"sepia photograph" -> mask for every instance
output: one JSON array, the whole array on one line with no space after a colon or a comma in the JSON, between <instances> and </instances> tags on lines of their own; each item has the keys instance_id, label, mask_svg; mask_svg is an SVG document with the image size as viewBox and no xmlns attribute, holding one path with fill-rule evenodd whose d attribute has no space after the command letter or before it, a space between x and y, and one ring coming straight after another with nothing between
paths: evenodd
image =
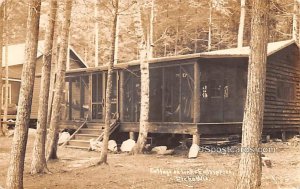
<instances>
[{"instance_id":1,"label":"sepia photograph","mask_svg":"<svg viewBox=\"0 0 300 189\"><path fill-rule=\"evenodd\" d=\"M0 0L0 98L0 189L203 189L300 189L300 0Z\"/></svg>"}]
</instances>

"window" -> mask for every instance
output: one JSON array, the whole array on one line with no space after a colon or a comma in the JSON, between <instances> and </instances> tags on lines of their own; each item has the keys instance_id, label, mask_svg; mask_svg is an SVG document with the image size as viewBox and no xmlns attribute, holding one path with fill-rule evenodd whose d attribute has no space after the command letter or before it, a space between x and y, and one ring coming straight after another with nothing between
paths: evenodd
<instances>
[{"instance_id":1,"label":"window","mask_svg":"<svg viewBox=\"0 0 300 189\"><path fill-rule=\"evenodd\" d=\"M215 80L211 80L211 97L222 97L222 86L220 82L220 81Z\"/></svg>"},{"instance_id":2,"label":"window","mask_svg":"<svg viewBox=\"0 0 300 189\"><path fill-rule=\"evenodd\" d=\"M295 85L294 83L290 83L283 81L277 81L277 97L278 99L289 100L294 100L295 98Z\"/></svg>"},{"instance_id":3,"label":"window","mask_svg":"<svg viewBox=\"0 0 300 189\"><path fill-rule=\"evenodd\" d=\"M2 105L6 104L5 103L5 100L4 100L6 96L5 97L6 88L6 84L3 84L2 89ZM11 84L8 84L8 104L11 104Z\"/></svg>"},{"instance_id":4,"label":"window","mask_svg":"<svg viewBox=\"0 0 300 189\"><path fill-rule=\"evenodd\" d=\"M226 78L224 81L224 92L223 96L224 94L224 99L228 98L229 96L229 90L228 81Z\"/></svg>"},{"instance_id":5,"label":"window","mask_svg":"<svg viewBox=\"0 0 300 189\"><path fill-rule=\"evenodd\" d=\"M201 81L201 85L200 83L201 89L201 94L202 98L207 99L208 97L208 92L207 81Z\"/></svg>"}]
</instances>

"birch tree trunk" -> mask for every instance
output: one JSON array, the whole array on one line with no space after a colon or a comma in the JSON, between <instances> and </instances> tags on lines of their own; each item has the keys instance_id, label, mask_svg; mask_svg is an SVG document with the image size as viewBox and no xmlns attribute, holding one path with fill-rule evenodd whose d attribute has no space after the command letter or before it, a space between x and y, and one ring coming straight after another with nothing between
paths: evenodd
<instances>
[{"instance_id":1,"label":"birch tree trunk","mask_svg":"<svg viewBox=\"0 0 300 189\"><path fill-rule=\"evenodd\" d=\"M100 2L99 0L96 0L94 8L95 10L95 67L99 66L99 18L100 20L99 14L100 8L99 10Z\"/></svg>"},{"instance_id":2,"label":"birch tree trunk","mask_svg":"<svg viewBox=\"0 0 300 189\"><path fill-rule=\"evenodd\" d=\"M103 140L103 147L100 156L100 160L99 164L103 163L107 164L108 145L109 135L109 130L111 122L111 104L112 98L111 100L112 94L112 84L113 66L115 61L116 55L115 56L117 44L116 46L116 44L117 36L116 38L117 33L118 21L118 14L119 0L115 0L114 7L115 7L113 24L112 33L111 52L110 57L111 55L110 61L108 67L107 81L105 103L106 110L105 113L105 124Z\"/></svg>"},{"instance_id":3,"label":"birch tree trunk","mask_svg":"<svg viewBox=\"0 0 300 189\"><path fill-rule=\"evenodd\" d=\"M266 68L267 54L268 30L268 26L269 0L253 0L252 9L251 33L250 50L248 73L248 80L247 93L242 130L242 142L241 157L239 165L239 171L236 186L237 189L250 189L259 188L261 184L261 176L262 172L261 161L261 154L258 149L261 147L261 138L263 122L265 95Z\"/></svg>"},{"instance_id":4,"label":"birch tree trunk","mask_svg":"<svg viewBox=\"0 0 300 189\"><path fill-rule=\"evenodd\" d=\"M30 118L33 90L35 75L36 61L38 41L39 29L39 20L40 16L41 0L29 0L29 5L27 23L27 29L25 49L25 61L23 67L21 79L22 81L20 91L18 106L17 116L14 135L12 146L11 154L7 176L6 189L23 189L23 179L24 163L28 134L28 130Z\"/></svg>"},{"instance_id":5,"label":"birch tree trunk","mask_svg":"<svg viewBox=\"0 0 300 189\"><path fill-rule=\"evenodd\" d=\"M153 45L154 41L153 43L154 31L154 16L155 18L154 14L155 4L155 0L152 0L151 3L151 7L150 20L150 24L149 29L150 27L149 31L150 29L149 34L149 47L148 58L153 58L153 54L154 44Z\"/></svg>"},{"instance_id":6,"label":"birch tree trunk","mask_svg":"<svg viewBox=\"0 0 300 189\"><path fill-rule=\"evenodd\" d=\"M210 0L209 9L209 24L208 39L208 51L210 51L212 47L212 8L213 10L212 4L212 0Z\"/></svg>"},{"instance_id":7,"label":"birch tree trunk","mask_svg":"<svg viewBox=\"0 0 300 189\"><path fill-rule=\"evenodd\" d=\"M238 46L237 44L238 48L244 47L243 46L243 39L244 33L245 19L246 9L245 11L246 0L241 0L241 4L240 19L238 33Z\"/></svg>"},{"instance_id":8,"label":"birch tree trunk","mask_svg":"<svg viewBox=\"0 0 300 189\"><path fill-rule=\"evenodd\" d=\"M298 32L298 25L299 11L299 7L298 0L294 0L293 16L293 23L292 36L294 40L297 40Z\"/></svg>"},{"instance_id":9,"label":"birch tree trunk","mask_svg":"<svg viewBox=\"0 0 300 189\"><path fill-rule=\"evenodd\" d=\"M3 29L4 11L4 2L2 2L0 6L0 49L4 49L3 48ZM2 120L2 93L3 79L2 81L3 76L2 59L3 55L3 51L1 50L0 55L0 115ZM0 119L0 136L5 136L6 132L2 124L2 122Z\"/></svg>"},{"instance_id":10,"label":"birch tree trunk","mask_svg":"<svg viewBox=\"0 0 300 189\"><path fill-rule=\"evenodd\" d=\"M6 123L7 122L8 108L8 83L9 85L8 78L8 43L8 16L7 9L8 5L7 1L5 1L4 8L4 18L5 28L4 26L5 32L5 67L5 79L4 96L3 94L4 100L4 106L3 117L3 121L5 122L3 125L4 130L6 133L8 129L7 129L8 127Z\"/></svg>"},{"instance_id":11,"label":"birch tree trunk","mask_svg":"<svg viewBox=\"0 0 300 189\"><path fill-rule=\"evenodd\" d=\"M48 25L46 30L45 39L43 62L41 81L41 87L39 99L38 117L37 124L36 136L33 149L33 155L31 167L31 174L44 173L47 169L45 154L45 146L47 130L47 118L48 106L49 92L50 82L51 64L52 48L54 32L55 21L57 9L57 0L50 0L50 12L48 16Z\"/></svg>"},{"instance_id":12,"label":"birch tree trunk","mask_svg":"<svg viewBox=\"0 0 300 189\"><path fill-rule=\"evenodd\" d=\"M134 6L134 26L136 35L138 39L139 45L139 52L141 76L141 100L140 115L140 119L139 134L137 142L131 153L135 154L142 153L144 146L145 146L148 133L149 109L149 63L145 60L147 56L147 49L144 32L143 31L142 23L141 10L141 0L138 0L136 4Z\"/></svg>"},{"instance_id":13,"label":"birch tree trunk","mask_svg":"<svg viewBox=\"0 0 300 189\"><path fill-rule=\"evenodd\" d=\"M64 11L64 16L62 25L61 38L58 63L57 74L55 86L55 91L53 101L50 125L48 137L47 142L47 146L46 150L47 152L46 156L46 160L55 159L57 159L57 153L58 131L58 125L60 117L61 101L62 101L63 91L65 84L66 61L67 61L68 39L70 24L71 15L72 7L72 0L65 0Z\"/></svg>"}]
</instances>

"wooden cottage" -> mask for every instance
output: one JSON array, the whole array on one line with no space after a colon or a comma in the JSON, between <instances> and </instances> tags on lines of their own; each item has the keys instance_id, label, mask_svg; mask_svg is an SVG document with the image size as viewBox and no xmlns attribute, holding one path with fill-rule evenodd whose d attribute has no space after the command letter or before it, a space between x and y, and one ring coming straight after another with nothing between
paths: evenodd
<instances>
[{"instance_id":1,"label":"wooden cottage","mask_svg":"<svg viewBox=\"0 0 300 189\"><path fill-rule=\"evenodd\" d=\"M9 104L8 119L15 119L16 113L16 107L18 103L20 89L21 81L21 77L24 60L25 54L25 43L17 44L8 46L8 74L9 80L8 90L9 88L8 97ZM31 117L32 121L37 119L38 105L40 86L41 81L40 83L41 77L36 77L34 86L32 106ZM71 46L70 49L70 69L85 68L88 67L81 58L75 51ZM39 41L38 46L37 60L36 69L36 73L40 75L42 68L42 56L44 41ZM3 74L5 74L5 47L3 47ZM3 98L5 94L4 84L2 89ZM3 78L3 82L5 82L5 78Z\"/></svg>"},{"instance_id":2,"label":"wooden cottage","mask_svg":"<svg viewBox=\"0 0 300 189\"><path fill-rule=\"evenodd\" d=\"M162 133L185 134L197 136L198 134L203 135L240 134L243 117L244 106L246 95L249 51L249 47L243 47L195 54L149 59L150 69L150 120L149 133ZM264 132L268 133L273 132L300 131L300 71L299 48L293 40L268 43L266 96L264 116ZM88 124L103 123L105 109L104 102L107 71L106 65L94 68L87 68L71 70L67 72L66 80L68 88L68 97L67 102L68 112L66 118L69 122L87 119ZM119 119L119 127L118 132L139 132L140 92L140 81L139 60L126 63L121 63L115 66L113 81L113 117ZM98 132L89 135L89 132L85 131L76 140L72 145L82 143L81 139L85 137L89 138L96 137Z\"/></svg>"}]
</instances>

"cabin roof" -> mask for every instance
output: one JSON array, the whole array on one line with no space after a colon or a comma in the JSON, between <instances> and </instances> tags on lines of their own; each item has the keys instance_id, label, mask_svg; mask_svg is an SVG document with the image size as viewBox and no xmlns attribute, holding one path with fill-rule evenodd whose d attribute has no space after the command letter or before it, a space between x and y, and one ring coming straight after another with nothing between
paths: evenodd
<instances>
[{"instance_id":1,"label":"cabin roof","mask_svg":"<svg viewBox=\"0 0 300 189\"><path fill-rule=\"evenodd\" d=\"M182 60L198 58L203 57L215 58L234 57L248 57L250 53L250 48L251 47L247 46L246 47L238 48L234 48L204 52L191 54L181 55L171 56L167 57L153 58L149 60L148 59L149 63L155 63L171 61ZM296 42L293 40L286 40L284 41L274 42L268 43L268 56L273 54L286 47ZM128 62L123 64L134 65L138 65L139 64L139 60L136 60Z\"/></svg>"},{"instance_id":2,"label":"cabin roof","mask_svg":"<svg viewBox=\"0 0 300 189\"><path fill-rule=\"evenodd\" d=\"M174 61L186 60L204 58L228 58L232 57L233 58L242 57L246 58L249 57L250 52L250 48L248 45L247 47L237 48L233 48L221 50L212 51L208 52L197 53L184 55L179 55L166 57L154 58L148 60L149 63L160 63ZM289 46L289 45L296 44L295 40L286 40L284 41L283 41L268 43L268 56L269 56ZM80 68L67 71L68 74L84 72L92 72L96 71L107 70L107 65L102 65L102 66L86 68ZM139 65L141 61L137 60L136 60L128 62L115 64L114 68L118 69L126 68L132 66Z\"/></svg>"},{"instance_id":3,"label":"cabin roof","mask_svg":"<svg viewBox=\"0 0 300 189\"><path fill-rule=\"evenodd\" d=\"M22 44L9 45L8 48L8 66L22 65L24 63L25 59L25 43L20 43ZM37 58L39 58L43 55L44 45L44 40L42 40L38 42ZM70 51L72 51L75 55L79 59L81 64L85 67L89 67L88 66L78 54L72 46L70 46ZM2 52L3 52L2 61L2 67L5 67L5 57L6 59L5 51L5 47L3 47Z\"/></svg>"},{"instance_id":4,"label":"cabin roof","mask_svg":"<svg viewBox=\"0 0 300 189\"><path fill-rule=\"evenodd\" d=\"M220 50L213 51L200 53L201 55L199 56L204 57L244 57L248 57L250 53L250 47L248 46L244 47L238 48L232 48L228 49ZM284 41L283 41L268 43L267 54L269 56L292 44L296 42L293 40L286 40Z\"/></svg>"}]
</instances>

